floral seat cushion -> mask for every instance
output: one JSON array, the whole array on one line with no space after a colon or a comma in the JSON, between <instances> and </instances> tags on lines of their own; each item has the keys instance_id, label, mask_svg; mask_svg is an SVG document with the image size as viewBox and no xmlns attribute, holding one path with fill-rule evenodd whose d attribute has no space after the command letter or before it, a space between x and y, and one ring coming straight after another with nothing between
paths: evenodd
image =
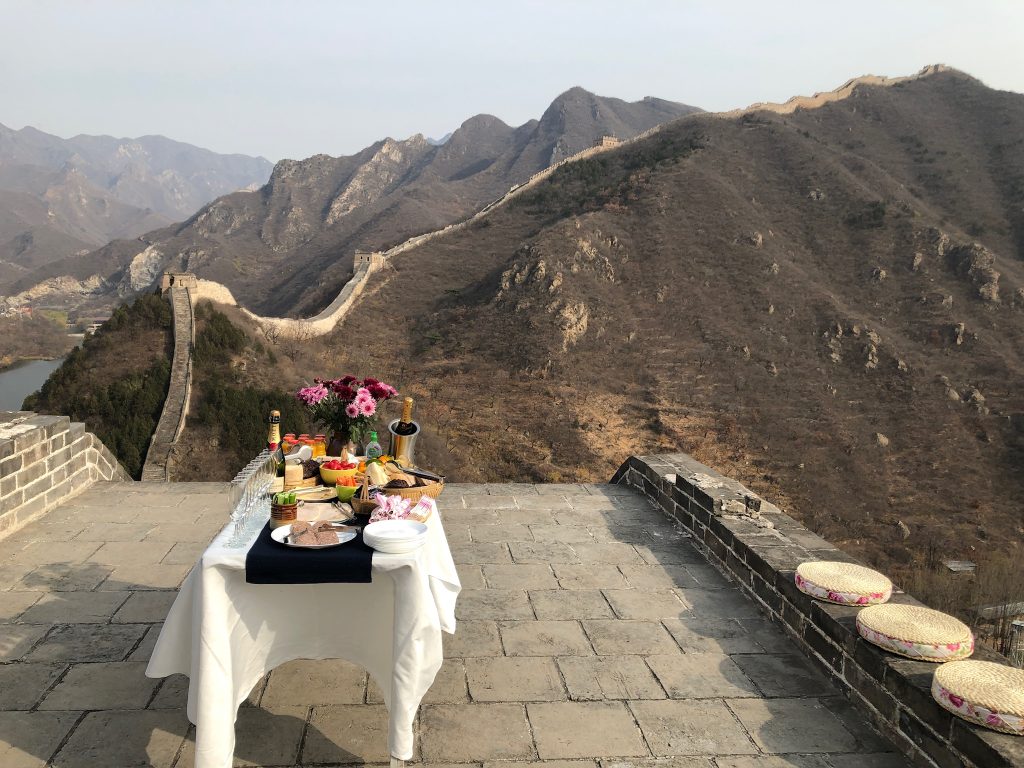
<instances>
[{"instance_id":1,"label":"floral seat cushion","mask_svg":"<svg viewBox=\"0 0 1024 768\"><path fill-rule=\"evenodd\" d=\"M802 563L797 569L795 579L797 587L803 592L817 599L844 605L869 605L887 602L891 595L893 583L882 574L863 566L843 562L815 561Z\"/></svg>"},{"instance_id":2,"label":"floral seat cushion","mask_svg":"<svg viewBox=\"0 0 1024 768\"><path fill-rule=\"evenodd\" d=\"M917 660L935 662L946 662L968 658L974 651L974 637L966 624L951 616L923 606L890 604L870 606L860 611L856 620L858 632L864 639L890 652Z\"/></svg>"},{"instance_id":3,"label":"floral seat cushion","mask_svg":"<svg viewBox=\"0 0 1024 768\"><path fill-rule=\"evenodd\" d=\"M933 678L932 691L933 698L944 708L970 722L998 731L1015 735L1024 735L1024 670L990 662L969 660L944 665L938 668Z\"/></svg>"}]
</instances>

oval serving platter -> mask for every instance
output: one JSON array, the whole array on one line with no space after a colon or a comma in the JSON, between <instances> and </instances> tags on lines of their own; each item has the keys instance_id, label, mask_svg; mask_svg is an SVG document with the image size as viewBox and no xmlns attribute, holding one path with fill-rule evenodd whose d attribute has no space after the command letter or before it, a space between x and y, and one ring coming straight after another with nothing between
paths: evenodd
<instances>
[{"instance_id":1,"label":"oval serving platter","mask_svg":"<svg viewBox=\"0 0 1024 768\"><path fill-rule=\"evenodd\" d=\"M271 531L271 538L275 541L283 545L295 548L310 549L323 549L338 546L356 538L356 531L348 528L338 528L335 532L338 537L338 543L328 544L304 545L291 543L290 537L291 525L286 525L277 528Z\"/></svg>"}]
</instances>

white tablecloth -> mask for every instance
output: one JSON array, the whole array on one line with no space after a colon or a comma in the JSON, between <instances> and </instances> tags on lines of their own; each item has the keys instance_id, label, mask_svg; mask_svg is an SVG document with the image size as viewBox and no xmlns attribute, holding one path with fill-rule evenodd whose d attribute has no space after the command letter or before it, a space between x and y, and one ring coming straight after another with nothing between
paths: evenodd
<instances>
[{"instance_id":1,"label":"white tablecloth","mask_svg":"<svg viewBox=\"0 0 1024 768\"><path fill-rule=\"evenodd\" d=\"M410 760L413 750L413 721L422 698L443 662L441 631L455 632L454 607L461 587L438 513L428 520L428 540L421 549L407 555L373 554L371 584L264 585L245 582L245 558L249 547L227 548L231 525L218 534L185 581L167 617L145 673L151 678L179 673L190 676L187 716L197 726L195 768L227 768L232 764L236 710L265 673L290 660L340 658L363 666L379 685L389 712L389 748L393 757Z\"/></svg>"}]
</instances>

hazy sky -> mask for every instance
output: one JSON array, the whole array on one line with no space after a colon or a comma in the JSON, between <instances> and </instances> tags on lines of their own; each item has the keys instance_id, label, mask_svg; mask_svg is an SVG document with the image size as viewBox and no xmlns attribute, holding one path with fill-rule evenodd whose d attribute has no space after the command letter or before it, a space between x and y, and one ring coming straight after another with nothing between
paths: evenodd
<instances>
[{"instance_id":1,"label":"hazy sky","mask_svg":"<svg viewBox=\"0 0 1024 768\"><path fill-rule=\"evenodd\" d=\"M349 154L384 136L403 138L418 132L438 138L474 114L488 112L513 125L538 116L557 94L576 84L600 94L634 100L649 94L718 111L832 88L859 74L908 75L928 63L944 62L975 75L992 87L1024 92L1024 3L1018 0L805 2L717 0L713 2L561 1L305 2L142 0L0 0L0 122L14 129L29 125L63 136L85 133L130 136L157 133L220 151L261 154L272 160L318 153Z\"/></svg>"}]
</instances>

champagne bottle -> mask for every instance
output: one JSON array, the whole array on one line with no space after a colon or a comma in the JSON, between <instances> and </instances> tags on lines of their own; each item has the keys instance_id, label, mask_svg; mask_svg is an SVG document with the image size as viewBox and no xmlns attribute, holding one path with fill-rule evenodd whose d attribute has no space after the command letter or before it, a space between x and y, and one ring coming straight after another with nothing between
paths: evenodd
<instances>
[{"instance_id":1,"label":"champagne bottle","mask_svg":"<svg viewBox=\"0 0 1024 768\"><path fill-rule=\"evenodd\" d=\"M281 416L279 410L272 410L269 419L269 428L267 442L267 447L270 452L275 452L278 448L281 442L280 427Z\"/></svg>"},{"instance_id":2,"label":"champagne bottle","mask_svg":"<svg viewBox=\"0 0 1024 768\"><path fill-rule=\"evenodd\" d=\"M413 423L412 414L414 402L413 397L404 398L402 415L400 421L393 427L393 431L396 435L403 436L413 435L417 430L417 426Z\"/></svg>"}]
</instances>

